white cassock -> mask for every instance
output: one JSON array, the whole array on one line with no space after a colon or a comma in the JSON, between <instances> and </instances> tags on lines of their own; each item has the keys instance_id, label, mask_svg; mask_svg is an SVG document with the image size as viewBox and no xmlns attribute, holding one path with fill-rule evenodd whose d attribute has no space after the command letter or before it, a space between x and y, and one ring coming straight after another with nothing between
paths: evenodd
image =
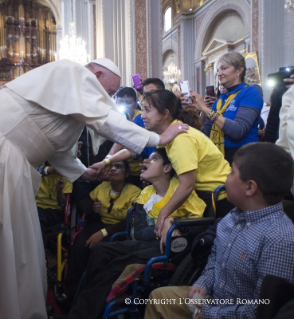
<instances>
[{"instance_id":1,"label":"white cassock","mask_svg":"<svg viewBox=\"0 0 294 319\"><path fill-rule=\"evenodd\" d=\"M294 84L284 94L282 98L282 105L279 117L280 117L279 132L279 138L276 143L279 146L285 149L292 157L294 160ZM291 189L292 194L294 197L294 180L293 185Z\"/></svg>"},{"instance_id":2,"label":"white cassock","mask_svg":"<svg viewBox=\"0 0 294 319\"><path fill-rule=\"evenodd\" d=\"M80 161L72 156L70 150L77 141L82 130L85 125L93 129L100 143L106 138L119 143L136 153L140 153L145 146L154 146L158 144L159 137L126 120L125 116L116 112L116 106L114 102L108 95L94 75L86 68L73 62L64 60L50 63L29 72L0 88L0 272L1 276L0 291L0 319L46 319L45 300L47 291L45 260L43 244L38 216L35 203L35 195L42 179L35 168L47 160L58 170L58 172L72 183L85 172L86 168Z\"/></svg>"}]
</instances>

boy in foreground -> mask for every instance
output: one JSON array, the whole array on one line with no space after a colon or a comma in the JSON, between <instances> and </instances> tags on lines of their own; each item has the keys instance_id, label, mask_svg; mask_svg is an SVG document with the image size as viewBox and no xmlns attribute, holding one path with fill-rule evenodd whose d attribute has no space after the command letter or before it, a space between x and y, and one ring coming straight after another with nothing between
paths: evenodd
<instances>
[{"instance_id":1,"label":"boy in foreground","mask_svg":"<svg viewBox=\"0 0 294 319\"><path fill-rule=\"evenodd\" d=\"M294 284L294 225L283 211L282 201L283 197L291 188L293 180L293 159L281 148L271 143L253 143L241 147L235 154L231 172L228 176L226 183L227 199L236 206L218 225L216 238L204 272L192 287L185 286L179 287L167 287L156 289L150 294L149 298L158 300L175 299L175 303L161 304L148 304L145 314L145 319L153 318L192 318L192 314L185 303L197 292L202 295L212 295L215 301L214 305L205 304L196 318L228 318L255 318L256 309L258 305L260 288L264 277L268 274L284 278Z\"/></svg>"}]
</instances>

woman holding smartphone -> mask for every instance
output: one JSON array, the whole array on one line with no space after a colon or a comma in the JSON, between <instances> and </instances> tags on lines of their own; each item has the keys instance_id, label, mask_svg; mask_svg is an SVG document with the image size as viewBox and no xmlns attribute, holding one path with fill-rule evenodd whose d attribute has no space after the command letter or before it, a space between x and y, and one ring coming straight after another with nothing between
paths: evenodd
<instances>
[{"instance_id":1,"label":"woman holding smartphone","mask_svg":"<svg viewBox=\"0 0 294 319\"><path fill-rule=\"evenodd\" d=\"M258 120L263 104L262 94L258 88L254 86L247 86L244 81L246 70L245 59L240 53L234 52L230 52L223 55L219 60L217 64L217 72L219 83L227 89L226 93L221 94L219 99L213 105L212 109L208 108L199 94L195 92L191 92L192 105L205 114L207 119L201 131L208 136L220 150L224 155L226 160L231 164L235 153L241 146L250 143L259 141L258 136Z\"/></svg>"}]
</instances>

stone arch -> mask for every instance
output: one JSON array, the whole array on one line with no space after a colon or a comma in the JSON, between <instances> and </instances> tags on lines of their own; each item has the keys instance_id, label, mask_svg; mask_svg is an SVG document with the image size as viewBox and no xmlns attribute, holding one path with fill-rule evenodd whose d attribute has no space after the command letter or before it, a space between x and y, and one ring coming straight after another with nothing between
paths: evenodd
<instances>
[{"instance_id":1,"label":"stone arch","mask_svg":"<svg viewBox=\"0 0 294 319\"><path fill-rule=\"evenodd\" d=\"M56 20L56 25L57 27L61 27L62 23L62 9L61 0L46 0L46 1L48 4L53 13Z\"/></svg>"},{"instance_id":2,"label":"stone arch","mask_svg":"<svg viewBox=\"0 0 294 319\"><path fill-rule=\"evenodd\" d=\"M162 56L162 59L163 67L166 62L167 62L167 58L172 55L174 55L174 61L175 63L179 68L178 63L178 59L177 52L175 50L171 49L167 49L166 52L165 50Z\"/></svg>"},{"instance_id":3,"label":"stone arch","mask_svg":"<svg viewBox=\"0 0 294 319\"><path fill-rule=\"evenodd\" d=\"M218 1L210 8L208 12L205 16L199 29L199 32L197 29L197 37L195 47L195 54L194 59L198 61L201 57L205 42L207 43L207 37L212 33L212 29L216 26L216 23L226 15L231 12L237 12L240 16L244 25L245 30L250 30L250 6L246 0L230 0L225 3L222 1Z\"/></svg>"}]
</instances>

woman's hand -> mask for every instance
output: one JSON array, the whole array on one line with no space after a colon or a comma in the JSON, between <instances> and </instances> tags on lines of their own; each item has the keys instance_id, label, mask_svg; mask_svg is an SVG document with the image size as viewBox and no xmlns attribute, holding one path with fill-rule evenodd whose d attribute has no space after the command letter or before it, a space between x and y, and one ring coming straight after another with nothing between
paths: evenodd
<instances>
[{"instance_id":1,"label":"woman's hand","mask_svg":"<svg viewBox=\"0 0 294 319\"><path fill-rule=\"evenodd\" d=\"M97 201L93 203L93 212L96 213L100 213L101 201Z\"/></svg>"},{"instance_id":2,"label":"woman's hand","mask_svg":"<svg viewBox=\"0 0 294 319\"><path fill-rule=\"evenodd\" d=\"M86 241L86 245L84 246L89 246L87 247L92 248L94 244L99 243L104 237L103 233L100 231L99 231L95 233Z\"/></svg>"},{"instance_id":3,"label":"woman's hand","mask_svg":"<svg viewBox=\"0 0 294 319\"><path fill-rule=\"evenodd\" d=\"M189 130L189 125L182 123L175 123L171 125L160 135L159 134L160 140L159 145L164 145L168 144L172 142L176 136L182 133L187 133L188 128Z\"/></svg>"},{"instance_id":4,"label":"woman's hand","mask_svg":"<svg viewBox=\"0 0 294 319\"><path fill-rule=\"evenodd\" d=\"M166 241L167 233L170 228L173 224L174 220L173 218L166 218L164 222L163 228L161 234L160 249L162 254L164 251L164 246L166 243ZM172 234L172 238L173 237L181 236L181 232L177 229L175 229Z\"/></svg>"},{"instance_id":5,"label":"woman's hand","mask_svg":"<svg viewBox=\"0 0 294 319\"><path fill-rule=\"evenodd\" d=\"M208 109L209 109L206 105L204 101L203 100L202 96L197 93L198 92L192 92L191 90L190 94L191 93L190 97L192 101L192 102L191 106L195 106L198 111L203 112Z\"/></svg>"},{"instance_id":6,"label":"woman's hand","mask_svg":"<svg viewBox=\"0 0 294 319\"><path fill-rule=\"evenodd\" d=\"M211 108L216 100L217 100L217 98L213 96L210 96L206 95L204 101L205 105L209 108Z\"/></svg>"}]
</instances>

